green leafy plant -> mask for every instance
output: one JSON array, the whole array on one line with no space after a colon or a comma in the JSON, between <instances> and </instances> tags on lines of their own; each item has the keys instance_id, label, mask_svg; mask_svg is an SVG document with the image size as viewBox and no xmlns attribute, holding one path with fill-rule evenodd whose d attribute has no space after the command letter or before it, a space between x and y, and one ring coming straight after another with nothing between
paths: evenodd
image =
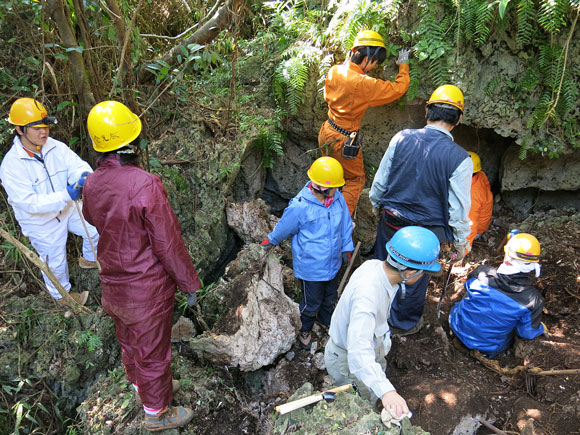
<instances>
[{"instance_id":1,"label":"green leafy plant","mask_svg":"<svg viewBox=\"0 0 580 435\"><path fill-rule=\"evenodd\" d=\"M273 166L275 157L283 154L283 134L278 131L262 128L253 143L260 151L262 156L262 164L264 168L270 168Z\"/></svg>"},{"instance_id":2,"label":"green leafy plant","mask_svg":"<svg viewBox=\"0 0 580 435\"><path fill-rule=\"evenodd\" d=\"M101 339L98 335L91 331L87 330L82 330L76 337L76 342L79 346L85 344L89 352L93 352L98 349L102 348L103 344Z\"/></svg>"}]
</instances>

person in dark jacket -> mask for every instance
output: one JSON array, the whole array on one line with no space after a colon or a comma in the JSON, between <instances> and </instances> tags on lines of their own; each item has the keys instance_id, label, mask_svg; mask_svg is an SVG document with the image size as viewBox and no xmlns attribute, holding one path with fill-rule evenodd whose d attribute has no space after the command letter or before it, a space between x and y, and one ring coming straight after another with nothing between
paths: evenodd
<instances>
[{"instance_id":1,"label":"person in dark jacket","mask_svg":"<svg viewBox=\"0 0 580 435\"><path fill-rule=\"evenodd\" d=\"M195 292L202 286L180 233L180 225L167 199L167 195L160 178L139 168L136 152L141 126L139 118L120 102L105 101L92 108L88 116L88 130L95 150L101 154L96 171L88 177L84 186L84 216L100 233L98 259L101 265L102 303L105 310L116 322L116 335L122 347L122 358L127 376L139 394L145 413L144 426L149 432L184 426L193 418L193 411L187 408L170 406L178 383L172 380L171 368L171 331L176 285L187 295L188 305L195 305Z\"/></svg>"},{"instance_id":2,"label":"person in dark jacket","mask_svg":"<svg viewBox=\"0 0 580 435\"><path fill-rule=\"evenodd\" d=\"M303 282L303 295L299 306L302 324L298 338L301 346L306 349L311 349L311 331L316 320L327 328L330 324L331 318L338 295L338 273L343 261L348 261L349 254L353 249L352 235L353 225L345 200L338 188L345 184L342 166L336 159L326 156L318 159L313 163L307 173L310 180L290 202L278 224L262 243L266 247L279 244L288 237L292 237L292 251L294 275Z\"/></svg>"},{"instance_id":3,"label":"person in dark jacket","mask_svg":"<svg viewBox=\"0 0 580 435\"><path fill-rule=\"evenodd\" d=\"M467 295L451 309L449 320L451 329L466 347L478 350L490 359L495 357L510 347L516 334L525 339L532 339L548 332L540 320L543 307L543 299L533 282L532 271L538 277L540 273L539 258L541 245L533 235L519 232L506 243L504 262L497 268L482 264L470 274L465 284Z\"/></svg>"},{"instance_id":4,"label":"person in dark jacket","mask_svg":"<svg viewBox=\"0 0 580 435\"><path fill-rule=\"evenodd\" d=\"M426 227L437 235L443 251L450 251L449 261L459 262L471 248L466 238L470 231L468 214L470 209L470 193L473 164L468 152L454 142L451 132L461 121L464 108L464 99L462 91L454 85L443 85L436 89L427 102L426 111L427 126L421 129L403 130L392 138L373 181L369 195L376 215L380 214L375 247L375 258L383 260L387 257L385 245L399 228L415 225ZM429 277L425 276L415 284L407 286L406 293L400 290L393 304L389 321L393 334L406 335L419 331L422 325L422 318Z\"/></svg>"}]
</instances>

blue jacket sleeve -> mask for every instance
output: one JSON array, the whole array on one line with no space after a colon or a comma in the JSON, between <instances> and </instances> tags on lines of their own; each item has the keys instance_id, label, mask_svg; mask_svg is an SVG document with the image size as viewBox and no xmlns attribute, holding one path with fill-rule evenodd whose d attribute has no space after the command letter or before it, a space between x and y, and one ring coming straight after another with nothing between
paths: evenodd
<instances>
[{"instance_id":1,"label":"blue jacket sleeve","mask_svg":"<svg viewBox=\"0 0 580 435\"><path fill-rule=\"evenodd\" d=\"M293 199L285 210L282 217L272 232L267 236L271 244L278 245L287 238L298 233L300 226L300 211L298 207L296 207L294 199Z\"/></svg>"},{"instance_id":2,"label":"blue jacket sleeve","mask_svg":"<svg viewBox=\"0 0 580 435\"><path fill-rule=\"evenodd\" d=\"M517 327L517 331L519 336L526 339L532 339L538 337L544 333L544 326L540 323L537 328L533 328L531 320L531 314L527 313L519 320Z\"/></svg>"}]
</instances>

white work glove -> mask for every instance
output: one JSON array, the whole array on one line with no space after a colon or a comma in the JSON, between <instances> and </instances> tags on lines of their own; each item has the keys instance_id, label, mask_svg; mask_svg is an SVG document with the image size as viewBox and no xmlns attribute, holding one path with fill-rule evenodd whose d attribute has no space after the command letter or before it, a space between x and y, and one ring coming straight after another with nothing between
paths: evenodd
<instances>
[{"instance_id":1,"label":"white work glove","mask_svg":"<svg viewBox=\"0 0 580 435\"><path fill-rule=\"evenodd\" d=\"M391 428L392 425L401 426L401 422L405 417L410 418L413 416L411 411L398 417L393 409L388 410L383 408L381 415L381 419L383 423L387 428Z\"/></svg>"},{"instance_id":2,"label":"white work glove","mask_svg":"<svg viewBox=\"0 0 580 435\"><path fill-rule=\"evenodd\" d=\"M404 63L408 63L409 55L411 50L409 49L402 49L399 51L399 55L398 58L396 62L397 65L400 65Z\"/></svg>"}]
</instances>

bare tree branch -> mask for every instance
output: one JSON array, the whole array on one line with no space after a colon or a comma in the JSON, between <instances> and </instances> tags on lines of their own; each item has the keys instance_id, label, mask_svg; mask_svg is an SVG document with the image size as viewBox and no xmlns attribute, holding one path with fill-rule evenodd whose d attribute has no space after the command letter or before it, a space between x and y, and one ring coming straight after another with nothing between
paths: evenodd
<instances>
[{"instance_id":1,"label":"bare tree branch","mask_svg":"<svg viewBox=\"0 0 580 435\"><path fill-rule=\"evenodd\" d=\"M159 60L171 65L176 64L178 55L182 54L182 49L191 44L198 44L203 45L212 41L220 32L228 27L234 15L235 11L239 10L240 6L245 0L226 0L226 3L218 9L216 13L200 28L188 38L184 40L179 44L175 46ZM149 71L142 69L139 74L139 82L145 82L150 80L154 77Z\"/></svg>"}]
</instances>

